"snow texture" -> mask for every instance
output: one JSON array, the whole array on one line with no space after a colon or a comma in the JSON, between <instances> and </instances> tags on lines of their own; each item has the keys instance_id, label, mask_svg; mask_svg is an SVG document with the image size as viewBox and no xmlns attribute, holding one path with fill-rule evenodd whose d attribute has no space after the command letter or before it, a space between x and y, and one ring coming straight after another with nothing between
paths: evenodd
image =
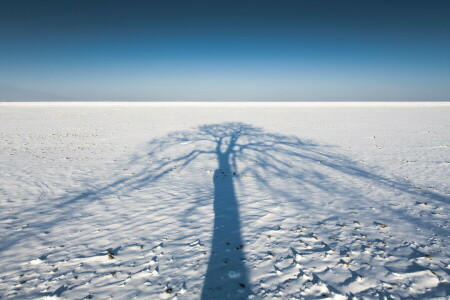
<instances>
[{"instance_id":1,"label":"snow texture","mask_svg":"<svg viewBox=\"0 0 450 300\"><path fill-rule=\"evenodd\" d=\"M5 299L111 299L318 299L381 299L428 298L447 299L450 295L449 221L450 181L450 106L392 105L388 106L340 105L320 106L246 105L111 105L105 104L0 105L0 298Z\"/></svg>"}]
</instances>

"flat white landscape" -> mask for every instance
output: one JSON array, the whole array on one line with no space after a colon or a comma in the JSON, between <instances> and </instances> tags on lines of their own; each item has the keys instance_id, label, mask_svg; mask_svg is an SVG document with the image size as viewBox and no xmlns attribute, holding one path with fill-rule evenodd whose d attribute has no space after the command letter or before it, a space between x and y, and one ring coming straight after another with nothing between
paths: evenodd
<instances>
[{"instance_id":1,"label":"flat white landscape","mask_svg":"<svg viewBox=\"0 0 450 300\"><path fill-rule=\"evenodd\" d=\"M71 299L315 299L319 298L344 299L447 299L450 295L450 103L259 104L215 103L174 104L130 103L1 103L0 111L0 299L66 298Z\"/></svg>"}]
</instances>

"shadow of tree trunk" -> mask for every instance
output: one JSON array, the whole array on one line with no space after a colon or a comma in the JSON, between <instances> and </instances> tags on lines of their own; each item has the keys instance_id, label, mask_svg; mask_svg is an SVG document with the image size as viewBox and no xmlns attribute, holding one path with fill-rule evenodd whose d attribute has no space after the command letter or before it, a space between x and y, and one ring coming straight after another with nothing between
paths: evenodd
<instances>
[{"instance_id":1,"label":"shadow of tree trunk","mask_svg":"<svg viewBox=\"0 0 450 300\"><path fill-rule=\"evenodd\" d=\"M245 265L245 259L241 234L241 224L238 203L234 187L232 170L230 164L230 154L232 153L237 137L232 135L226 151L222 152L221 147L224 140L222 136L218 139L215 152L218 160L219 168L215 170L213 179L214 187L214 222L211 252L203 287L201 299L220 299L225 297L235 299L247 299L249 293L248 284L247 269Z\"/></svg>"}]
</instances>

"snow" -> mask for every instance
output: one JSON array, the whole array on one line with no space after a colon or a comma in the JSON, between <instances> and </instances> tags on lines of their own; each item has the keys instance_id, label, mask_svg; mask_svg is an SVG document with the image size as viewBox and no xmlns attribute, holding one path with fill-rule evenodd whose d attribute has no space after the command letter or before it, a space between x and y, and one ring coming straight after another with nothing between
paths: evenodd
<instances>
[{"instance_id":1,"label":"snow","mask_svg":"<svg viewBox=\"0 0 450 300\"><path fill-rule=\"evenodd\" d=\"M107 298L182 299L258 299L439 298L450 297L449 214L450 189L450 103L444 103L305 103L183 103L0 103L0 295L6 299Z\"/></svg>"}]
</instances>

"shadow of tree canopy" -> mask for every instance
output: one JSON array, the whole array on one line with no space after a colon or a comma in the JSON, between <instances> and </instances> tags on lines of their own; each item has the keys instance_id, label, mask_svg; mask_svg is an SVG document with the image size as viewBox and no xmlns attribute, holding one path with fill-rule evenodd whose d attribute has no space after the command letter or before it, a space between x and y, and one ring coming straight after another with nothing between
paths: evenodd
<instances>
[{"instance_id":1,"label":"shadow of tree canopy","mask_svg":"<svg viewBox=\"0 0 450 300\"><path fill-rule=\"evenodd\" d=\"M150 140L144 148L148 155L136 154L129 160L128 165L139 165L141 170L127 177L121 177L108 184L81 192L74 197L64 197L57 207L63 207L94 195L99 196L103 193L111 193L110 189L120 187L122 194L133 189L138 189L165 176L176 168L182 170L195 161L202 159L217 159L219 170L225 159L229 161L229 167L234 173L249 174L257 179L261 187L272 193L286 194L283 190L272 184L266 178L279 176L296 180L300 187L309 184L320 189L347 196L360 195L360 191L355 190L352 186L339 183L329 179L326 173L309 167L319 165L325 170L331 170L347 176L370 181L374 185L393 187L402 192L412 195L431 199L445 203L449 203L449 197L427 190L418 190L407 180L394 179L366 170L350 158L334 153L330 146L321 145L292 136L265 132L263 129L246 124L235 122L219 124L203 125L194 130L172 132L160 138ZM192 150L174 154L170 151L176 151L184 144L190 144ZM240 169L239 162L252 162ZM160 159L164 153L169 153L169 159ZM239 183L242 177L237 175L234 179ZM300 161L300 165L293 164Z\"/></svg>"},{"instance_id":2,"label":"shadow of tree canopy","mask_svg":"<svg viewBox=\"0 0 450 300\"><path fill-rule=\"evenodd\" d=\"M93 187L70 196L66 195L52 202L51 213L45 220L39 222L41 228L55 226L66 218L66 214L76 206L94 201L111 194L122 194L154 184L162 178L175 171L179 172L191 164L209 160L216 160L215 171L210 173L212 178L214 222L210 255L202 292L202 299L214 299L226 296L235 299L246 299L251 293L248 277L249 270L246 264L245 247L242 236L242 219L240 205L244 199L238 199L237 186L245 189L244 178L252 178L258 190L275 199L283 199L303 211L321 210L331 215L335 213L323 206L321 202L307 201L320 191L324 197L339 198L343 207L351 207L362 201L373 201L365 197L366 191L355 188L354 181L363 181L372 186L393 189L412 196L447 203L448 197L426 190L416 190L410 182L404 180L388 178L363 168L350 158L334 153L332 148L292 136L270 133L248 124L232 122L230 123L203 125L192 130L172 132L162 137L153 139L144 146L145 155L138 151L130 160L129 165L137 166L138 171L131 175L113 179L107 184ZM436 227L426 220L419 219L403 211L397 214L403 208L388 207L388 216L395 216L422 228L431 228L440 234L449 234L446 229ZM286 190L285 180L296 191ZM4 237L10 240L6 245L10 245L11 240L21 237L17 236ZM194 213L188 209L186 215ZM202 201L196 205L206 205Z\"/></svg>"}]
</instances>

